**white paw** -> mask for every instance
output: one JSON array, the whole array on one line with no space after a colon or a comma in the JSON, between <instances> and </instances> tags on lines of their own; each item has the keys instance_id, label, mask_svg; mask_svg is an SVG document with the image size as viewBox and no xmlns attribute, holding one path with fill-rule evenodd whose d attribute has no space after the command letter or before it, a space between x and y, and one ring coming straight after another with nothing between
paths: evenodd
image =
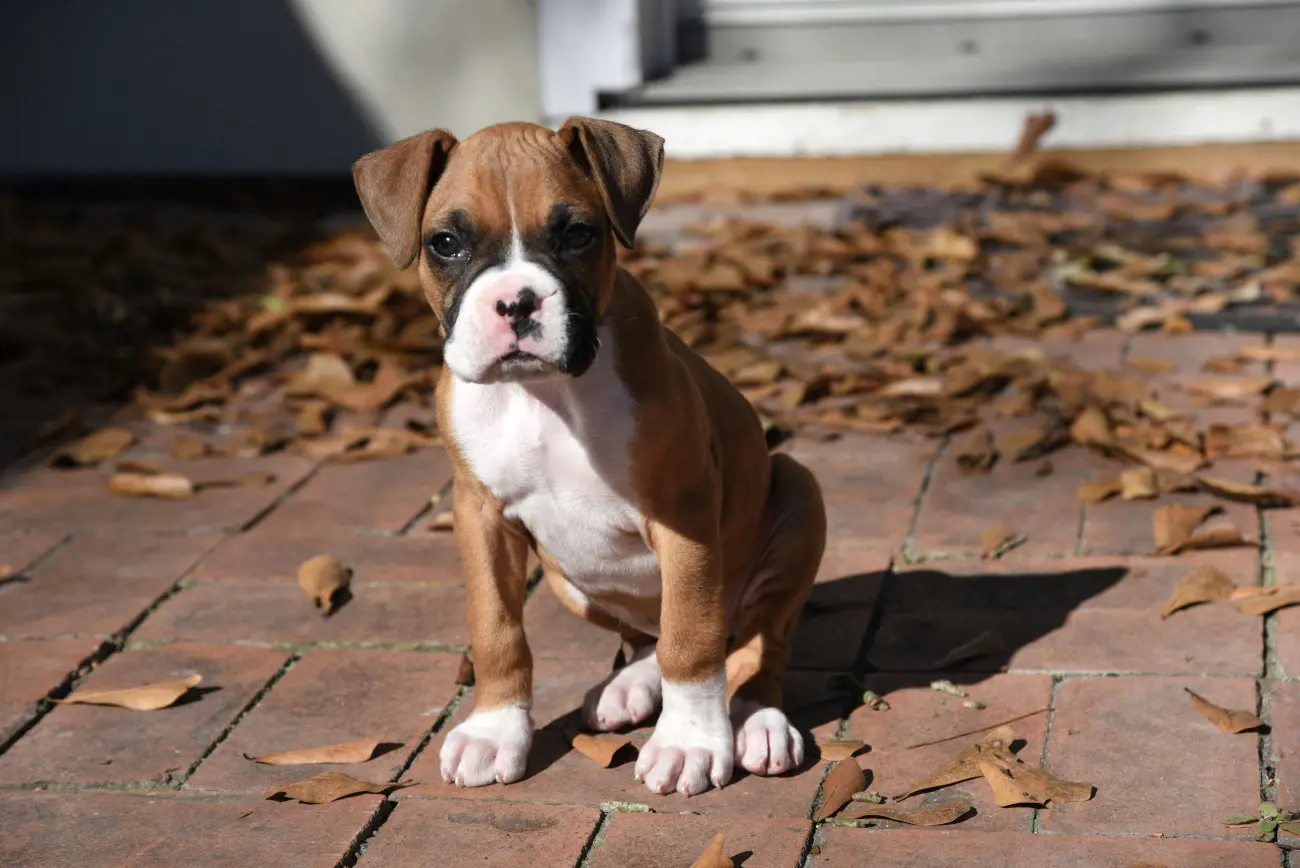
<instances>
[{"instance_id":1,"label":"white paw","mask_svg":"<svg viewBox=\"0 0 1300 868\"><path fill-rule=\"evenodd\" d=\"M510 706L475 712L449 733L440 750L440 771L445 782L467 787L479 787L495 782L507 784L520 780L525 772L527 755L532 739L533 724L526 708Z\"/></svg>"},{"instance_id":2,"label":"white paw","mask_svg":"<svg viewBox=\"0 0 1300 868\"><path fill-rule=\"evenodd\" d=\"M690 684L663 683L663 708L653 734L639 754L636 766L636 778L643 781L651 791L663 795L676 791L688 796L701 793L711 785L722 788L730 779L734 765L732 727L726 712L725 675L720 674L705 682Z\"/></svg>"},{"instance_id":3,"label":"white paw","mask_svg":"<svg viewBox=\"0 0 1300 868\"><path fill-rule=\"evenodd\" d=\"M755 775L774 775L786 772L800 765L805 757L802 735L791 725L782 710L746 700L733 700L733 719L735 723L735 760L746 770Z\"/></svg>"},{"instance_id":4,"label":"white paw","mask_svg":"<svg viewBox=\"0 0 1300 868\"><path fill-rule=\"evenodd\" d=\"M640 723L650 717L659 707L662 693L662 678L653 644L639 650L632 660L587 693L582 710L584 721L589 728L598 731L612 730Z\"/></svg>"}]
</instances>

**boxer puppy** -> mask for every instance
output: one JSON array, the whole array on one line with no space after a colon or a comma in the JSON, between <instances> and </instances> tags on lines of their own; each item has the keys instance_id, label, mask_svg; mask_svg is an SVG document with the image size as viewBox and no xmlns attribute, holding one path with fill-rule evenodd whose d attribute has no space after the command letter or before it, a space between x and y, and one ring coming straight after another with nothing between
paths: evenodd
<instances>
[{"instance_id":1,"label":"boxer puppy","mask_svg":"<svg viewBox=\"0 0 1300 868\"><path fill-rule=\"evenodd\" d=\"M521 780L532 737L532 661L522 624L529 550L536 552L553 592L580 617L619 633L634 651L628 663L590 691L582 715L596 731L634 726L660 711L652 736L641 751L634 772L653 792L695 794L727 783L737 762L755 775L780 774L802 763L803 739L780 709L790 634L819 568L827 533L821 493L812 473L785 454L769 455L757 413L729 382L661 324L654 303L637 280L618 267L616 241L629 248L657 187L664 159L661 137L607 121L572 117L558 132L524 122L491 126L460 143L444 129L423 132L359 159L353 175L365 212L399 268L414 267L444 331L444 365L436 396L438 422L454 467L454 531L466 576L470 633L477 679L473 713L447 736L440 754L444 780L471 787Z\"/></svg>"}]
</instances>

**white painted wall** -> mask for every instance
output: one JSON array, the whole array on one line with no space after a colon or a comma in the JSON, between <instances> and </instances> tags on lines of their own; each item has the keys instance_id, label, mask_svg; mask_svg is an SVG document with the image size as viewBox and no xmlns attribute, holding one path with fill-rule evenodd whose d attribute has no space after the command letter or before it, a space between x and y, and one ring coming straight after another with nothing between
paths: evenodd
<instances>
[{"instance_id":1,"label":"white painted wall","mask_svg":"<svg viewBox=\"0 0 1300 868\"><path fill-rule=\"evenodd\" d=\"M538 73L537 0L289 0L336 74L362 105L379 133L391 140L440 125L462 138L492 123L513 120L538 121L541 115Z\"/></svg>"}]
</instances>

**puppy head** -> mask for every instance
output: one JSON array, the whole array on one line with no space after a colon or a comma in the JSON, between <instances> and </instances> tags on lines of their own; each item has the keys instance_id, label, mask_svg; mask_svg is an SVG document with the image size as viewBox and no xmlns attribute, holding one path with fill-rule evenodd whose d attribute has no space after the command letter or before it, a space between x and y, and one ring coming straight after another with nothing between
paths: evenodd
<instances>
[{"instance_id":1,"label":"puppy head","mask_svg":"<svg viewBox=\"0 0 1300 868\"><path fill-rule=\"evenodd\" d=\"M615 239L628 248L657 188L663 161L663 141L658 135L606 121L572 117L557 133L533 124L503 124L486 128L461 143L444 130L429 130L362 157L354 166L354 180L366 214L400 269L414 264L445 336L444 361L455 375L470 382L512 381L550 376L579 376L589 368L598 351L597 327L612 290L616 265Z\"/></svg>"}]
</instances>

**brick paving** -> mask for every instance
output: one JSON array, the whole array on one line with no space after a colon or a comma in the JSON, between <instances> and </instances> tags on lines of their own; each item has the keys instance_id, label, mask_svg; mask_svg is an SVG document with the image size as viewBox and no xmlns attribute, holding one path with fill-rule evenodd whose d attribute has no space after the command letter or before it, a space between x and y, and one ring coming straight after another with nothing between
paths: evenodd
<instances>
[{"instance_id":1,"label":"brick paving","mask_svg":"<svg viewBox=\"0 0 1300 868\"><path fill-rule=\"evenodd\" d=\"M944 442L905 433L787 443L823 480L830 513L830 549L797 632L786 704L810 738L861 738L871 788L893 795L951 755L961 742L912 749L908 746L1050 706L1015 725L1022 759L1098 788L1093 801L1042 808L997 808L981 780L957 785L974 799L974 815L943 829L910 829L888 821L870 829L812 822L827 765L813 756L795 773L770 780L741 774L727 788L692 798L654 796L633 781L629 761L604 770L569 749L562 732L586 690L608 672L618 643L565 613L542 583L526 605L526 624L536 658L536 741L526 779L515 785L459 791L439 781L436 752L446 731L467 714L473 690L454 683L465 640L462 579L451 536L427 527L450 474L445 455L429 450L389 461L323 466L295 454L211 463L211 473L265 469L278 477L266 488L213 490L181 504L117 499L104 492L102 472L19 464L0 477L0 559L14 574L0 580L0 866L422 866L426 865L687 866L718 830L744 866L920 866L1284 868L1300 838L1262 844L1218 819L1251 810L1265 797L1300 810L1300 608L1252 619L1222 607L1200 607L1161 621L1157 610L1175 580L1197 563L1213 563L1242 585L1285 580L1300 561L1300 524L1294 510L1227 510L1263 546L1176 558L1151 558L1150 501L1079 505L1074 489L1103 465L1076 447L1054 453L1050 476L1036 476L1037 462L998 465L985 477L962 476ZM321 770L252 764L243 756L373 736L386 742L374 760L337 769L373 780L417 782L388 796L364 795L321 806L264 801L261 792ZM1241 340L1214 334L1133 337L1104 332L1042 347L1093 369L1115 369L1135 355L1169 359L1178 369L1157 379L1172 383ZM201 689L172 708L148 713L53 702L75 687L114 687L189 674L203 674ZM329 551L353 568L352 598L328 619L311 608L294 582L299 562ZM1185 686L1227 707L1258 708L1270 731L1225 736L1188 707ZM979 530L1000 519L1028 533L1028 542L996 563L979 560ZM946 652L990 629L1005 638L1001 652L937 670ZM123 457L167 461L164 434L142 429L142 441ZM928 685L947 677L986 706L979 710ZM1203 421L1246 421L1232 408L1190 408ZM689 221L668 212L650 231L666 236ZM889 698L888 712L861 706L863 688ZM1278 364L1273 373L1300 386L1300 365ZM834 209L804 208L803 216L828 221Z\"/></svg>"}]
</instances>

